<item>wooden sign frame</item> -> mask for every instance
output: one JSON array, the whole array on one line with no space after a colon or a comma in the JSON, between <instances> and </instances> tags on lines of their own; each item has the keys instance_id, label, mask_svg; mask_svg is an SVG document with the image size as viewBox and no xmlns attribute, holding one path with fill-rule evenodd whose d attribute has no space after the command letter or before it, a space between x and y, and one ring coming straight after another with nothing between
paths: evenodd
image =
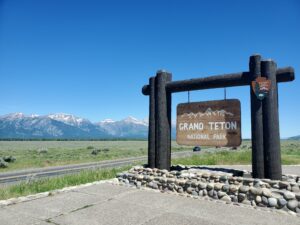
<instances>
[{"instance_id":1,"label":"wooden sign frame","mask_svg":"<svg viewBox=\"0 0 300 225\"><path fill-rule=\"evenodd\" d=\"M249 57L249 69L248 71L183 80L176 81L172 81L172 74L163 70L159 70L156 75L150 78L148 85L143 86L142 93L149 96L149 122L148 145L148 167L153 168L165 169L169 170L171 165L171 118L172 93L206 89L245 86L250 87L251 121L252 157L252 165L253 177L257 178L282 179L282 174L280 148L279 119L278 112L278 91L277 87L279 82L289 82L295 79L294 69L292 67L278 68L274 61L267 59L263 61L258 53ZM271 84L267 97L261 101L257 97L251 86L252 81L259 77L265 77Z\"/></svg>"}]
</instances>

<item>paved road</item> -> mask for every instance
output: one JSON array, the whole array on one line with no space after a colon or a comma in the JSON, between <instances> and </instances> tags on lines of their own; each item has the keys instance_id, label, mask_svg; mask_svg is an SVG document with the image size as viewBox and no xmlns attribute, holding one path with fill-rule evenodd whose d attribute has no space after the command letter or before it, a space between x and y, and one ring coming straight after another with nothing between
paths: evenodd
<instances>
[{"instance_id":1,"label":"paved road","mask_svg":"<svg viewBox=\"0 0 300 225\"><path fill-rule=\"evenodd\" d=\"M11 225L99 225L177 225L181 224L188 225L194 225L198 224L209 225L248 225L262 224L299 225L300 221L300 217L261 210L229 204L229 205L203 199L194 199L176 195L157 192L150 190L139 190L135 188L116 185L108 183L102 183L94 185L78 188L50 196L2 207L0 207L0 224Z\"/></svg>"},{"instance_id":2,"label":"paved road","mask_svg":"<svg viewBox=\"0 0 300 225\"><path fill-rule=\"evenodd\" d=\"M23 180L30 179L30 177L34 177L35 179L40 178L55 176L74 173L87 169L104 168L110 168L122 166L129 165L135 162L141 162L145 163L148 157L144 156L139 156L141 157L136 157L121 159L104 161L91 163L87 163L72 165L59 166L43 168L29 169L17 171L8 172L0 173L0 185L6 184L5 185L14 183L19 182ZM172 157L174 158L190 156L193 154L201 154L199 153L194 153L191 151L183 151L181 152L176 152L172 153Z\"/></svg>"}]
</instances>

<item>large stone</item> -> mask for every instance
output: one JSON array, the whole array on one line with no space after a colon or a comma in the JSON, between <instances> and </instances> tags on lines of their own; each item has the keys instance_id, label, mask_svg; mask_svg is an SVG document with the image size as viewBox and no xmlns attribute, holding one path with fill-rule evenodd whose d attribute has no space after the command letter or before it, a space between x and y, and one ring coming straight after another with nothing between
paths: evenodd
<instances>
[{"instance_id":1,"label":"large stone","mask_svg":"<svg viewBox=\"0 0 300 225\"><path fill-rule=\"evenodd\" d=\"M150 182L154 180L154 176L148 176L148 177L147 181Z\"/></svg>"},{"instance_id":2,"label":"large stone","mask_svg":"<svg viewBox=\"0 0 300 225\"><path fill-rule=\"evenodd\" d=\"M300 203L300 193L295 193L296 200L297 199ZM300 208L300 207L299 206L299 208Z\"/></svg>"},{"instance_id":3,"label":"large stone","mask_svg":"<svg viewBox=\"0 0 300 225\"><path fill-rule=\"evenodd\" d=\"M191 186L195 188L196 186L197 188L198 184L197 180L193 180L191 183Z\"/></svg>"},{"instance_id":4,"label":"large stone","mask_svg":"<svg viewBox=\"0 0 300 225\"><path fill-rule=\"evenodd\" d=\"M180 186L184 186L186 184L186 180L182 179L181 178L178 182L178 183Z\"/></svg>"},{"instance_id":5,"label":"large stone","mask_svg":"<svg viewBox=\"0 0 300 225\"><path fill-rule=\"evenodd\" d=\"M214 185L214 189L217 191L221 190L224 184L220 183L215 183Z\"/></svg>"},{"instance_id":6,"label":"large stone","mask_svg":"<svg viewBox=\"0 0 300 225\"><path fill-rule=\"evenodd\" d=\"M213 196L211 196L215 199L218 199L218 196L217 191L213 190Z\"/></svg>"},{"instance_id":7,"label":"large stone","mask_svg":"<svg viewBox=\"0 0 300 225\"><path fill-rule=\"evenodd\" d=\"M175 184L173 183L169 183L168 185L168 189L173 191L175 188Z\"/></svg>"},{"instance_id":8,"label":"large stone","mask_svg":"<svg viewBox=\"0 0 300 225\"><path fill-rule=\"evenodd\" d=\"M144 177L143 175L137 175L136 178L138 181L142 181Z\"/></svg>"},{"instance_id":9,"label":"large stone","mask_svg":"<svg viewBox=\"0 0 300 225\"><path fill-rule=\"evenodd\" d=\"M179 187L177 190L178 193L183 193L184 192L182 187Z\"/></svg>"},{"instance_id":10,"label":"large stone","mask_svg":"<svg viewBox=\"0 0 300 225\"><path fill-rule=\"evenodd\" d=\"M229 190L229 191L233 193L237 191L238 190L237 186L233 185L230 185Z\"/></svg>"},{"instance_id":11,"label":"large stone","mask_svg":"<svg viewBox=\"0 0 300 225\"><path fill-rule=\"evenodd\" d=\"M243 193L247 193L249 190L249 186L242 185L241 187L240 185L239 192Z\"/></svg>"},{"instance_id":12,"label":"large stone","mask_svg":"<svg viewBox=\"0 0 300 225\"><path fill-rule=\"evenodd\" d=\"M294 193L287 191L285 192L284 193L284 198L287 200L291 200L295 199L296 195L295 197L295 193Z\"/></svg>"},{"instance_id":13,"label":"large stone","mask_svg":"<svg viewBox=\"0 0 300 225\"><path fill-rule=\"evenodd\" d=\"M279 198L278 201L278 205L280 208L284 207L287 203L287 201L283 198Z\"/></svg>"},{"instance_id":14,"label":"large stone","mask_svg":"<svg viewBox=\"0 0 300 225\"><path fill-rule=\"evenodd\" d=\"M223 185L222 189L224 192L228 192L230 187L228 184L224 184L226 185Z\"/></svg>"},{"instance_id":15,"label":"large stone","mask_svg":"<svg viewBox=\"0 0 300 225\"><path fill-rule=\"evenodd\" d=\"M239 202L243 202L246 198L246 194L242 193L239 193L238 196L238 200Z\"/></svg>"},{"instance_id":16,"label":"large stone","mask_svg":"<svg viewBox=\"0 0 300 225\"><path fill-rule=\"evenodd\" d=\"M224 195L221 199L221 200L229 203L230 201L231 203L231 199L228 195Z\"/></svg>"},{"instance_id":17,"label":"large stone","mask_svg":"<svg viewBox=\"0 0 300 225\"><path fill-rule=\"evenodd\" d=\"M192 193L194 190L194 188L190 187L188 187L186 191L188 192L186 193L192 194Z\"/></svg>"},{"instance_id":18,"label":"large stone","mask_svg":"<svg viewBox=\"0 0 300 225\"><path fill-rule=\"evenodd\" d=\"M248 185L253 182L254 182L254 179L252 178L244 178L243 183L244 184Z\"/></svg>"},{"instance_id":19,"label":"large stone","mask_svg":"<svg viewBox=\"0 0 300 225\"><path fill-rule=\"evenodd\" d=\"M250 189L250 193L252 193L254 195L261 195L262 193L262 189L261 188L251 187Z\"/></svg>"},{"instance_id":20,"label":"large stone","mask_svg":"<svg viewBox=\"0 0 300 225\"><path fill-rule=\"evenodd\" d=\"M298 185L295 185L291 187L291 191L295 192L299 192L300 190Z\"/></svg>"},{"instance_id":21,"label":"large stone","mask_svg":"<svg viewBox=\"0 0 300 225\"><path fill-rule=\"evenodd\" d=\"M194 191L193 190L191 194L194 196L199 196L198 192Z\"/></svg>"},{"instance_id":22,"label":"large stone","mask_svg":"<svg viewBox=\"0 0 300 225\"><path fill-rule=\"evenodd\" d=\"M250 203L252 202L246 199L243 201L242 202L242 203L248 205L253 205Z\"/></svg>"},{"instance_id":23,"label":"large stone","mask_svg":"<svg viewBox=\"0 0 300 225\"><path fill-rule=\"evenodd\" d=\"M174 183L175 182L175 178L167 178L167 183Z\"/></svg>"},{"instance_id":24,"label":"large stone","mask_svg":"<svg viewBox=\"0 0 300 225\"><path fill-rule=\"evenodd\" d=\"M264 196L262 196L262 202L264 205L268 205L268 198Z\"/></svg>"},{"instance_id":25,"label":"large stone","mask_svg":"<svg viewBox=\"0 0 300 225\"><path fill-rule=\"evenodd\" d=\"M262 201L262 200L261 196L257 195L255 199L256 203L261 203Z\"/></svg>"},{"instance_id":26,"label":"large stone","mask_svg":"<svg viewBox=\"0 0 300 225\"><path fill-rule=\"evenodd\" d=\"M288 200L287 207L291 210L295 210L296 207L298 207L298 201L296 200L290 200L289 202Z\"/></svg>"},{"instance_id":27,"label":"large stone","mask_svg":"<svg viewBox=\"0 0 300 225\"><path fill-rule=\"evenodd\" d=\"M139 181L136 182L136 186L139 190L141 187L141 182Z\"/></svg>"},{"instance_id":28,"label":"large stone","mask_svg":"<svg viewBox=\"0 0 300 225\"><path fill-rule=\"evenodd\" d=\"M276 199L282 198L283 195L279 192L275 191L276 192L272 192L272 197L274 198L278 198Z\"/></svg>"},{"instance_id":29,"label":"large stone","mask_svg":"<svg viewBox=\"0 0 300 225\"><path fill-rule=\"evenodd\" d=\"M162 177L161 177L159 181L161 182L159 183L167 183L167 179Z\"/></svg>"},{"instance_id":30,"label":"large stone","mask_svg":"<svg viewBox=\"0 0 300 225\"><path fill-rule=\"evenodd\" d=\"M271 207L275 207L277 204L277 199L275 198L270 197L269 199L268 197L268 206Z\"/></svg>"},{"instance_id":31,"label":"large stone","mask_svg":"<svg viewBox=\"0 0 300 225\"><path fill-rule=\"evenodd\" d=\"M169 174L169 171L165 169L159 171L163 174Z\"/></svg>"},{"instance_id":32,"label":"large stone","mask_svg":"<svg viewBox=\"0 0 300 225\"><path fill-rule=\"evenodd\" d=\"M220 199L224 196L226 195L226 193L221 191L218 191L217 194Z\"/></svg>"},{"instance_id":33,"label":"large stone","mask_svg":"<svg viewBox=\"0 0 300 225\"><path fill-rule=\"evenodd\" d=\"M199 192L199 196L203 196L203 190L200 190Z\"/></svg>"},{"instance_id":34,"label":"large stone","mask_svg":"<svg viewBox=\"0 0 300 225\"><path fill-rule=\"evenodd\" d=\"M230 195L231 201L234 202L238 202L238 197L234 195Z\"/></svg>"},{"instance_id":35,"label":"large stone","mask_svg":"<svg viewBox=\"0 0 300 225\"><path fill-rule=\"evenodd\" d=\"M214 190L213 189L208 191L208 196L213 197L214 195Z\"/></svg>"},{"instance_id":36,"label":"large stone","mask_svg":"<svg viewBox=\"0 0 300 225\"><path fill-rule=\"evenodd\" d=\"M290 185L289 182L285 181L279 181L278 185L279 183L279 188L282 189L288 189L286 188Z\"/></svg>"},{"instance_id":37,"label":"large stone","mask_svg":"<svg viewBox=\"0 0 300 225\"><path fill-rule=\"evenodd\" d=\"M208 183L207 186L207 190L212 190L214 188L214 184L210 183Z\"/></svg>"},{"instance_id":38,"label":"large stone","mask_svg":"<svg viewBox=\"0 0 300 225\"><path fill-rule=\"evenodd\" d=\"M222 175L222 177L221 175L219 179L220 181L221 182L225 183L228 179L228 177L224 175Z\"/></svg>"},{"instance_id":39,"label":"large stone","mask_svg":"<svg viewBox=\"0 0 300 225\"><path fill-rule=\"evenodd\" d=\"M198 186L201 190L206 189L207 185L206 183L200 182L198 185Z\"/></svg>"},{"instance_id":40,"label":"large stone","mask_svg":"<svg viewBox=\"0 0 300 225\"><path fill-rule=\"evenodd\" d=\"M268 197L268 198L272 196L272 191L271 193L270 189L266 188L262 188L262 192L263 196Z\"/></svg>"}]
</instances>

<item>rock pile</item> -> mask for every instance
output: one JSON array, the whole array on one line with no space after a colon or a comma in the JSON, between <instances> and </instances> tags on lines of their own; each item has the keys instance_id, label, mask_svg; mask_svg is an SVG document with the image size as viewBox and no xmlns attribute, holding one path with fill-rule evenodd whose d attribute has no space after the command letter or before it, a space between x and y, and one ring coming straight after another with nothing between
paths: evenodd
<instances>
[{"instance_id":1,"label":"rock pile","mask_svg":"<svg viewBox=\"0 0 300 225\"><path fill-rule=\"evenodd\" d=\"M300 177L295 175L283 176L282 181L266 179L256 179L239 176L234 176L234 173L229 172L204 169L198 169L194 167L176 166L171 171L147 168L140 166L135 166L127 172L116 174L119 182L126 185L136 186L137 188L146 187L159 190L163 192L175 192L181 194L185 194L196 197L207 197L218 200L224 201L227 203L240 203L254 206L255 207L266 207L296 213L300 216Z\"/></svg>"}]
</instances>

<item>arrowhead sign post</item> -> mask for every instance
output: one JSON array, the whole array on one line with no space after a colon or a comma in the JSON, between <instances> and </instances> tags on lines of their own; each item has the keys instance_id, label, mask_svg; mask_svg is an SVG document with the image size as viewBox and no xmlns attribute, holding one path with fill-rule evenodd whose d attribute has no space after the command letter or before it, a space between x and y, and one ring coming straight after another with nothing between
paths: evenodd
<instances>
[{"instance_id":1,"label":"arrowhead sign post","mask_svg":"<svg viewBox=\"0 0 300 225\"><path fill-rule=\"evenodd\" d=\"M267 79L264 77L259 77L252 81L252 87L253 91L259 100L263 100L265 98L269 91L271 86L271 81Z\"/></svg>"}]
</instances>

